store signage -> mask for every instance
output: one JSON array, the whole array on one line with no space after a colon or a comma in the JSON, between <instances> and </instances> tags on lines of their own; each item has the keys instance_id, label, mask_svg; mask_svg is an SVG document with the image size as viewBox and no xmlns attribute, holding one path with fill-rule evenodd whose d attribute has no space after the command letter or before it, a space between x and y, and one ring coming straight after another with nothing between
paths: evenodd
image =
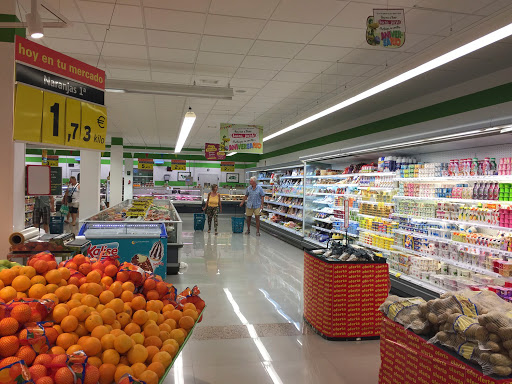
<instances>
[{"instance_id":1,"label":"store signage","mask_svg":"<svg viewBox=\"0 0 512 384\"><path fill-rule=\"evenodd\" d=\"M153 170L154 166L154 159L140 158L138 160L138 169L145 170Z\"/></svg>"},{"instance_id":2,"label":"store signage","mask_svg":"<svg viewBox=\"0 0 512 384\"><path fill-rule=\"evenodd\" d=\"M255 125L231 124L226 124L222 123L220 126L220 151L229 152L257 153L262 155L263 151L263 127Z\"/></svg>"},{"instance_id":3,"label":"store signage","mask_svg":"<svg viewBox=\"0 0 512 384\"><path fill-rule=\"evenodd\" d=\"M42 157L42 165L48 165L52 167L58 167L59 163L59 156L57 155L47 155Z\"/></svg>"},{"instance_id":4,"label":"store signage","mask_svg":"<svg viewBox=\"0 0 512 384\"><path fill-rule=\"evenodd\" d=\"M205 158L208 160L223 160L227 157L226 156L225 152L221 152L219 149L220 145L218 144L209 143L205 143Z\"/></svg>"},{"instance_id":5,"label":"store signage","mask_svg":"<svg viewBox=\"0 0 512 384\"><path fill-rule=\"evenodd\" d=\"M172 159L171 162L171 169L174 170L186 170L186 160Z\"/></svg>"},{"instance_id":6,"label":"store signage","mask_svg":"<svg viewBox=\"0 0 512 384\"><path fill-rule=\"evenodd\" d=\"M19 141L45 143L55 145L100 150L104 151L107 128L107 112L104 106L105 72L99 69L23 38L16 36L15 47L16 71L16 85L13 139Z\"/></svg>"},{"instance_id":7,"label":"store signage","mask_svg":"<svg viewBox=\"0 0 512 384\"><path fill-rule=\"evenodd\" d=\"M221 162L221 172L234 172L235 170L235 162Z\"/></svg>"},{"instance_id":8,"label":"store signage","mask_svg":"<svg viewBox=\"0 0 512 384\"><path fill-rule=\"evenodd\" d=\"M373 9L373 16L368 16L366 24L366 40L369 45L390 48L398 48L404 45L405 39L405 32L406 27L405 22L405 13L403 9Z\"/></svg>"},{"instance_id":9,"label":"store signage","mask_svg":"<svg viewBox=\"0 0 512 384\"><path fill-rule=\"evenodd\" d=\"M55 196L59 196L62 195L62 168L57 166L51 166L50 177L50 194Z\"/></svg>"}]
</instances>

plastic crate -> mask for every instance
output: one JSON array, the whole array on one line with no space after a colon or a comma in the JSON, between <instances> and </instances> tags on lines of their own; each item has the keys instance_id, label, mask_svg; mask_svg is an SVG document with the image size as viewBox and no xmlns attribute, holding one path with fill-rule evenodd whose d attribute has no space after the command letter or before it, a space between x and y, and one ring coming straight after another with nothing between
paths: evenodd
<instances>
[{"instance_id":1,"label":"plastic crate","mask_svg":"<svg viewBox=\"0 0 512 384\"><path fill-rule=\"evenodd\" d=\"M203 213L195 213L194 216L194 230L199 230L203 231L204 230L205 222L205 214Z\"/></svg>"},{"instance_id":2,"label":"plastic crate","mask_svg":"<svg viewBox=\"0 0 512 384\"><path fill-rule=\"evenodd\" d=\"M51 216L49 226L50 234L62 234L64 230L64 216Z\"/></svg>"},{"instance_id":3,"label":"plastic crate","mask_svg":"<svg viewBox=\"0 0 512 384\"><path fill-rule=\"evenodd\" d=\"M235 233L243 233L244 229L245 217L233 217L231 218L232 222L232 232Z\"/></svg>"}]
</instances>

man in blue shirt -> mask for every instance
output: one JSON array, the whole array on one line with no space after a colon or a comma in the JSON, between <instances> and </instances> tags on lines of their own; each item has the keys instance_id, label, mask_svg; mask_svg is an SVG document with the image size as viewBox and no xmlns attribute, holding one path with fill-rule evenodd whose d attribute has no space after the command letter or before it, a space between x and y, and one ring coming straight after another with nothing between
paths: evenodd
<instances>
[{"instance_id":1,"label":"man in blue shirt","mask_svg":"<svg viewBox=\"0 0 512 384\"><path fill-rule=\"evenodd\" d=\"M262 187L257 184L257 178L253 176L250 179L250 185L247 189L244 197L242 203L241 201L240 208L247 201L246 211L247 223L248 227L246 233L246 234L250 234L250 230L252 215L254 214L256 221L256 235L260 237L260 216L262 205L263 207L265 193Z\"/></svg>"}]
</instances>

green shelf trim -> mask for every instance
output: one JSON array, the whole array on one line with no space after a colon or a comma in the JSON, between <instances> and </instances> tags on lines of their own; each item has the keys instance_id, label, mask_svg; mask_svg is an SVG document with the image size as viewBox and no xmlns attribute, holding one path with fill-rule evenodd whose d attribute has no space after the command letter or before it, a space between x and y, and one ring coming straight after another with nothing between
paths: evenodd
<instances>
[{"instance_id":1,"label":"green shelf trim","mask_svg":"<svg viewBox=\"0 0 512 384\"><path fill-rule=\"evenodd\" d=\"M117 137L112 137L111 140L111 145L121 145L122 147L123 143L123 138ZM110 146L109 147L110 149Z\"/></svg>"},{"instance_id":2,"label":"green shelf trim","mask_svg":"<svg viewBox=\"0 0 512 384\"><path fill-rule=\"evenodd\" d=\"M0 28L0 42L7 42L14 43L16 35L26 38L26 32L25 28ZM0 22L20 22L16 15L4 14L0 14Z\"/></svg>"}]
</instances>

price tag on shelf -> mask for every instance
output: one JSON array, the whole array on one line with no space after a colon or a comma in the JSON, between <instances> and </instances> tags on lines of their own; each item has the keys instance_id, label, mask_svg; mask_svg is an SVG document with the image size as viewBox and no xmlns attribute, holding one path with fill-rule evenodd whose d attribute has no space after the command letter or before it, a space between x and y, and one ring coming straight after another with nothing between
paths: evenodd
<instances>
[{"instance_id":1,"label":"price tag on shelf","mask_svg":"<svg viewBox=\"0 0 512 384\"><path fill-rule=\"evenodd\" d=\"M397 273L396 272L395 277L399 278L401 275L401 273Z\"/></svg>"}]
</instances>

